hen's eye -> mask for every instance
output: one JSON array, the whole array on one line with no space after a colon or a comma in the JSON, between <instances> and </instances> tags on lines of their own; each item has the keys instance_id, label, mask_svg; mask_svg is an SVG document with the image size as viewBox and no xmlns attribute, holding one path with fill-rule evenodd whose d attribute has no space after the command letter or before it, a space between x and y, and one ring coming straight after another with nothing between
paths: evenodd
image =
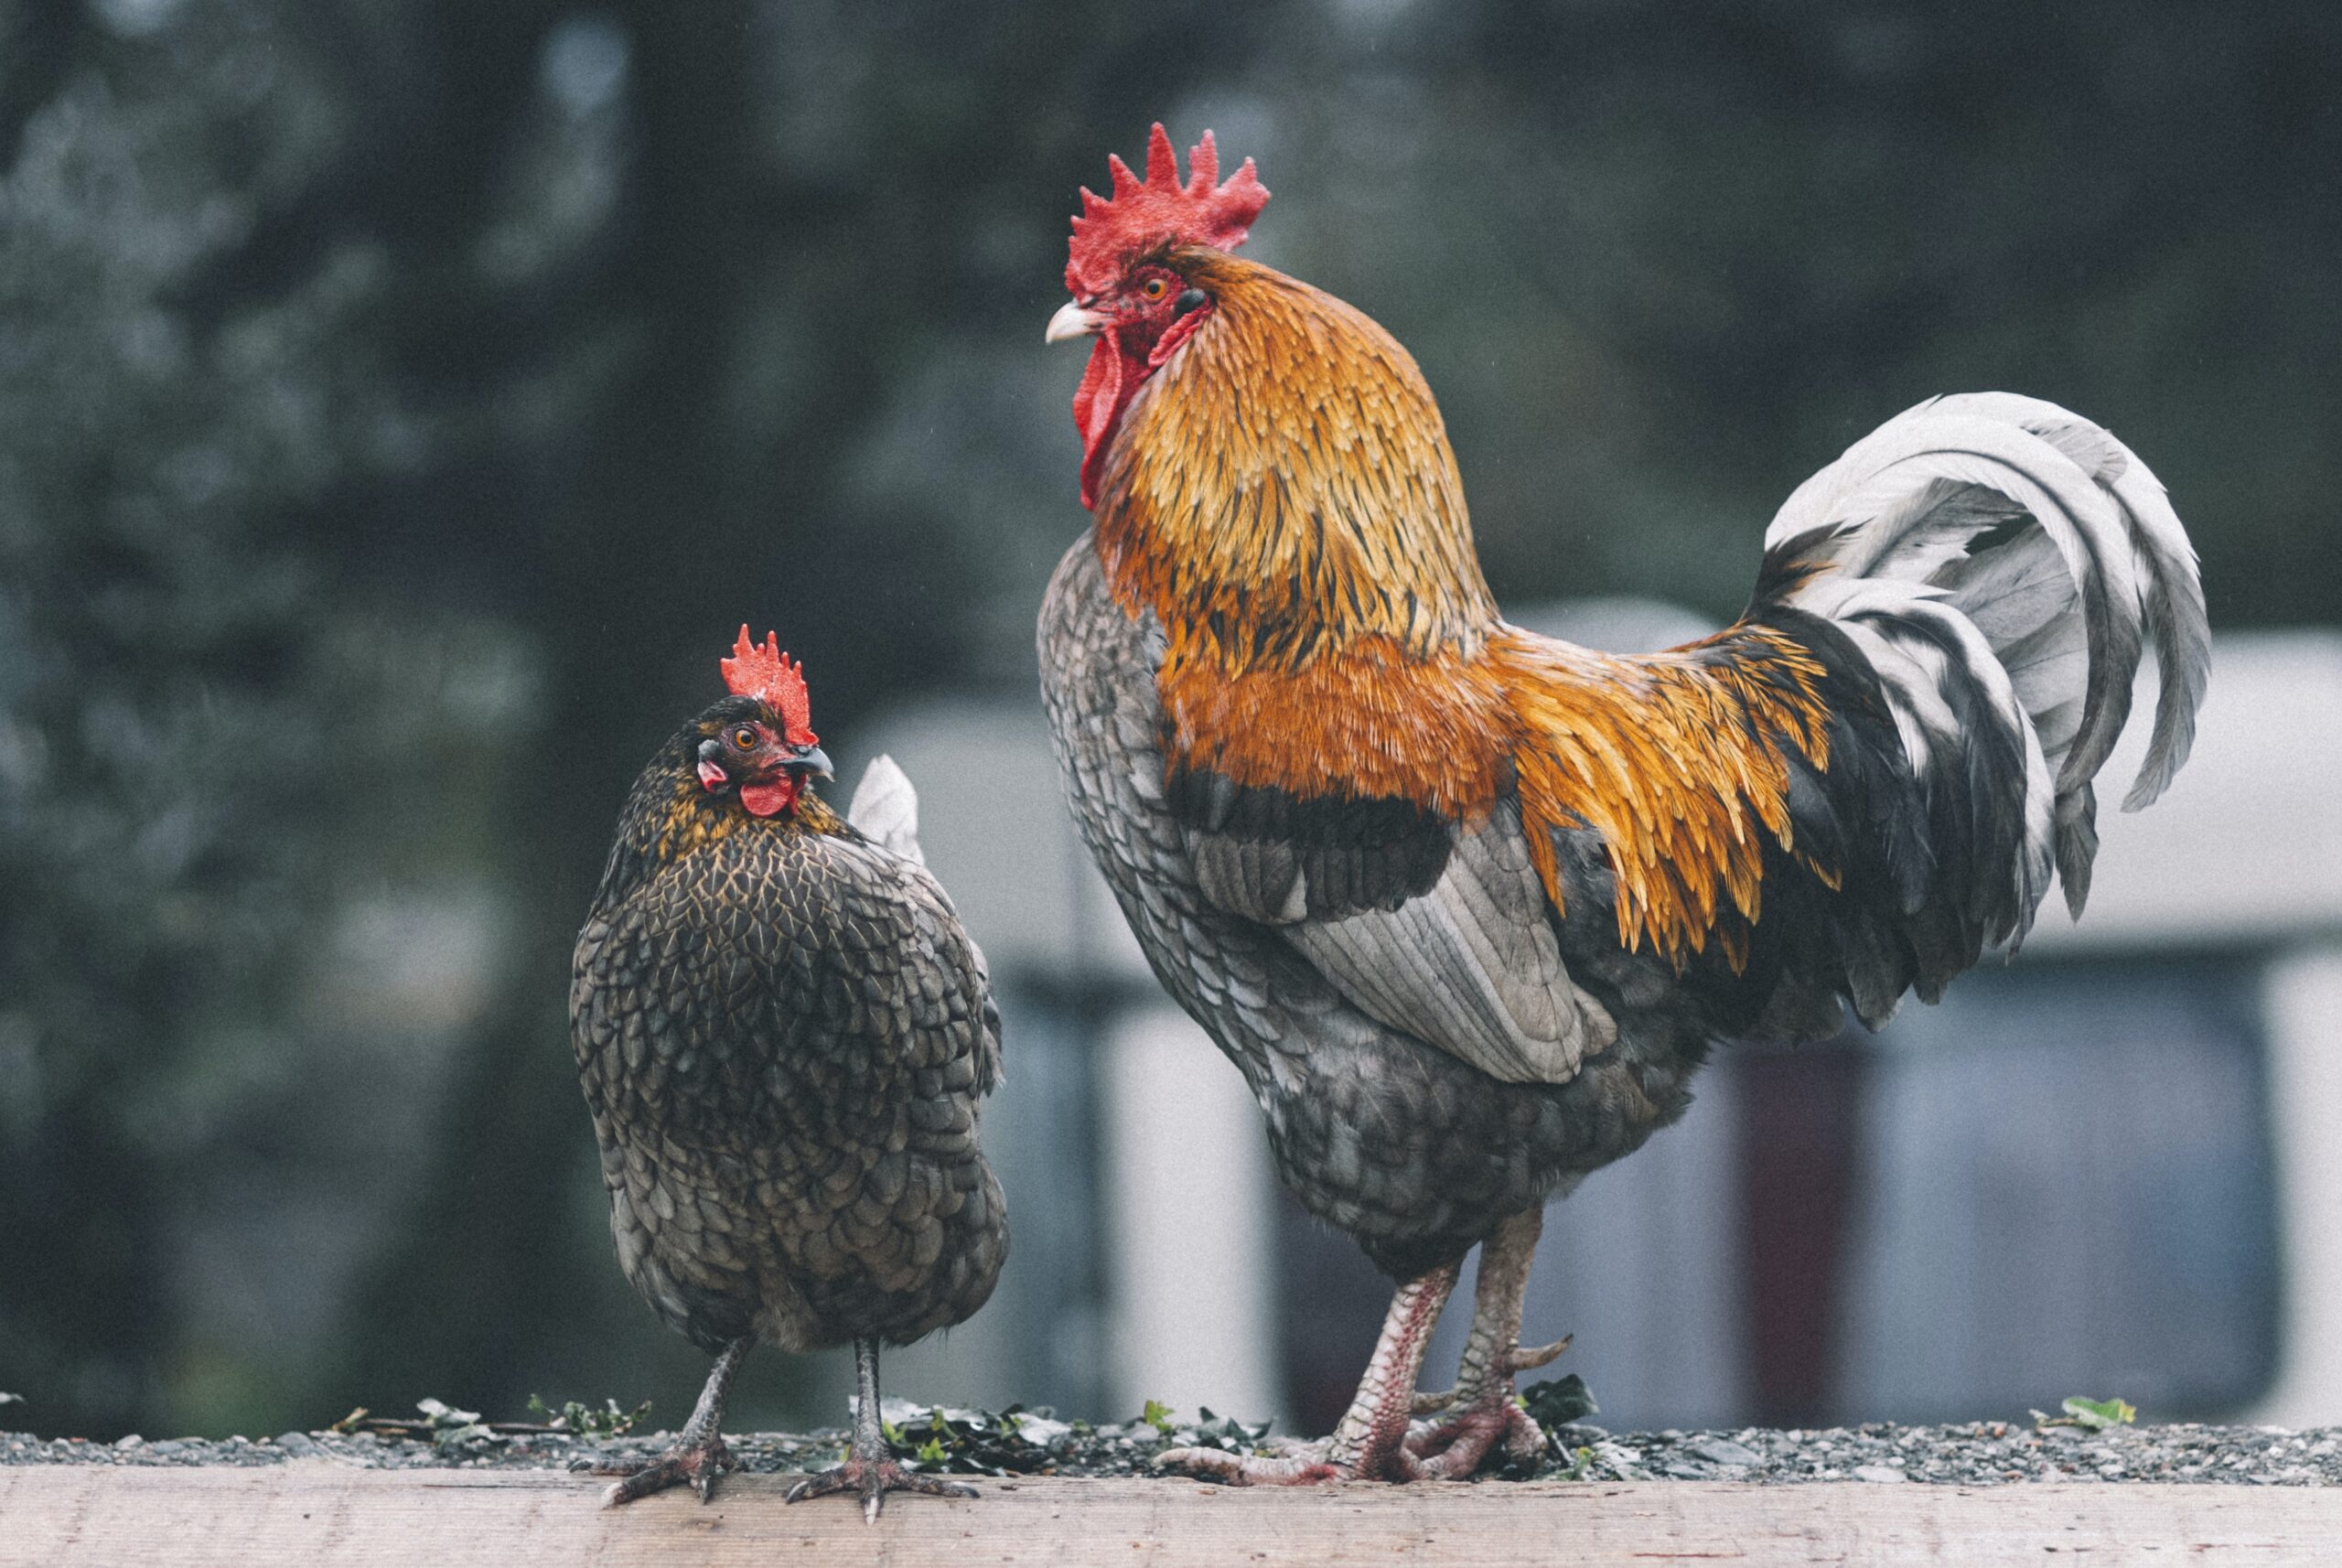
<instances>
[{"instance_id":1,"label":"hen's eye","mask_svg":"<svg viewBox=\"0 0 2342 1568\"><path fill-rule=\"evenodd\" d=\"M1146 299L1153 301L1160 300L1168 291L1168 285L1163 278L1156 277L1148 279L1143 285L1141 291Z\"/></svg>"},{"instance_id":2,"label":"hen's eye","mask_svg":"<svg viewBox=\"0 0 2342 1568\"><path fill-rule=\"evenodd\" d=\"M740 750L753 750L757 743L757 736L756 730L744 726L734 730L731 738L733 744Z\"/></svg>"}]
</instances>

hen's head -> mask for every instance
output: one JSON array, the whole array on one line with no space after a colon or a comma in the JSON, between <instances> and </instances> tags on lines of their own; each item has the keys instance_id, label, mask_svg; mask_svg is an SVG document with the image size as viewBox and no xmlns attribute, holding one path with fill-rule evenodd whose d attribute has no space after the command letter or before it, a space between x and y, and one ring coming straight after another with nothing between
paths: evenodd
<instances>
[{"instance_id":1,"label":"hen's head","mask_svg":"<svg viewBox=\"0 0 2342 1568\"><path fill-rule=\"evenodd\" d=\"M1219 158L1210 131L1188 154L1189 178L1182 184L1170 139L1159 123L1151 131L1145 179L1139 179L1119 157L1111 156L1112 198L1081 189L1083 213L1075 218L1065 283L1074 297L1048 323L1047 342L1090 334L1096 338L1089 366L1073 403L1074 415L1084 444L1082 501L1093 505L1096 477L1113 430L1135 392L1209 316L1215 305L1208 291L1194 285L1181 267L1181 251L1197 246L1229 252L1241 244L1269 198L1250 158L1227 182L1218 182Z\"/></svg>"},{"instance_id":2,"label":"hen's head","mask_svg":"<svg viewBox=\"0 0 2342 1568\"><path fill-rule=\"evenodd\" d=\"M769 632L762 647L753 643L744 624L732 657L719 662L731 694L710 707L697 719L693 764L701 789L710 797L734 797L751 816L772 817L794 810L810 776L830 777L831 764L810 727L809 694L800 667L779 649L777 635Z\"/></svg>"}]
</instances>

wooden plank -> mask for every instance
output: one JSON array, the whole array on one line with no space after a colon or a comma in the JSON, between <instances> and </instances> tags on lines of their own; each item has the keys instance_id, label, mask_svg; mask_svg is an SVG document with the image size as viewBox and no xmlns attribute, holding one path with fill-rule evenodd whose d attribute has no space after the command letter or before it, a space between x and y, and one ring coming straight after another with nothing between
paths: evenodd
<instances>
[{"instance_id":1,"label":"wooden plank","mask_svg":"<svg viewBox=\"0 0 2342 1568\"><path fill-rule=\"evenodd\" d=\"M0 1467L0 1563L8 1568L135 1568L383 1563L439 1568L532 1563L728 1566L1047 1564L1052 1568L1128 1563L1153 1568L1406 1563L1423 1565L1725 1563L1756 1568L1803 1563L1918 1564L2328 1564L2342 1563L2342 1489L2221 1486L2016 1484L1993 1488L1830 1483L1774 1487L1684 1482L1238 1490L1166 1480L991 1480L976 1503L897 1497L875 1528L840 1498L784 1507L785 1477L731 1477L710 1506L675 1491L617 1510L598 1509L594 1479L543 1472L360 1469L322 1460L274 1466L197 1468L37 1466Z\"/></svg>"}]
</instances>

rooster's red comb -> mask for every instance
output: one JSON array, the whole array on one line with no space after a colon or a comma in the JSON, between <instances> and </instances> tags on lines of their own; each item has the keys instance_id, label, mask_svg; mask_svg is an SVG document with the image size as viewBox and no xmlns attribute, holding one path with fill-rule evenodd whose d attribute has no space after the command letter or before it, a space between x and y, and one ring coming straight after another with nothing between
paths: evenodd
<instances>
[{"instance_id":1,"label":"rooster's red comb","mask_svg":"<svg viewBox=\"0 0 2342 1568\"><path fill-rule=\"evenodd\" d=\"M777 634L769 630L762 647L752 641L748 626L742 624L732 656L720 660L720 667L728 688L734 694L755 698L768 703L783 716L787 741L797 746L812 746L818 741L811 728L809 692L800 667L779 648Z\"/></svg>"},{"instance_id":2,"label":"rooster's red comb","mask_svg":"<svg viewBox=\"0 0 2342 1568\"><path fill-rule=\"evenodd\" d=\"M1249 158L1225 184L1218 184L1219 159L1212 134L1208 129L1188 156L1189 179L1182 186L1173 146L1161 123L1150 132L1145 180L1136 177L1119 156L1109 155L1113 190L1111 199L1101 199L1086 188L1081 190L1083 214L1075 218L1065 283L1078 298L1110 289L1132 258L1167 242L1232 250L1241 243L1271 195L1259 182L1253 162Z\"/></svg>"}]
</instances>

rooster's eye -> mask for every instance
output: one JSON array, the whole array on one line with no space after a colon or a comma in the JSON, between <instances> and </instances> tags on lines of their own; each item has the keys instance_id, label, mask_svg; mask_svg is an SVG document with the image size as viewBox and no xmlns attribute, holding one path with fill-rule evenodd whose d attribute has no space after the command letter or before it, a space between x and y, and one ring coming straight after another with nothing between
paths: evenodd
<instances>
[{"instance_id":1,"label":"rooster's eye","mask_svg":"<svg viewBox=\"0 0 2342 1568\"><path fill-rule=\"evenodd\" d=\"M1150 301L1159 300L1167 293L1168 285L1161 277L1149 278L1143 285L1141 292Z\"/></svg>"},{"instance_id":2,"label":"rooster's eye","mask_svg":"<svg viewBox=\"0 0 2342 1568\"><path fill-rule=\"evenodd\" d=\"M753 729L744 726L734 730L731 739L736 747L742 750L754 750L757 741L757 735Z\"/></svg>"}]
</instances>

